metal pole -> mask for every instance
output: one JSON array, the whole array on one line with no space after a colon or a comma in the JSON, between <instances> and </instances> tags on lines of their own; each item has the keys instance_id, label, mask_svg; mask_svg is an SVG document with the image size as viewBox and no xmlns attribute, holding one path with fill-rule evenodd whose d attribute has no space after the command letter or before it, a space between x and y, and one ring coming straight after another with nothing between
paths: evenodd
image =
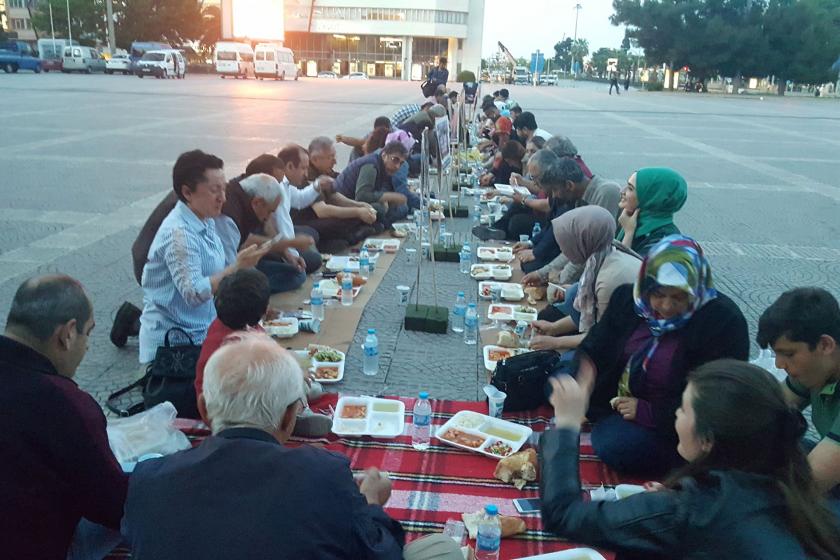
<instances>
[{"instance_id":1,"label":"metal pole","mask_svg":"<svg viewBox=\"0 0 840 560\"><path fill-rule=\"evenodd\" d=\"M116 46L113 12L112 0L106 0L107 29L108 35L108 40L111 57L115 54Z\"/></svg>"},{"instance_id":2,"label":"metal pole","mask_svg":"<svg viewBox=\"0 0 840 560\"><path fill-rule=\"evenodd\" d=\"M582 4L577 3L573 9L575 9L576 13L575 26L573 44L572 48L574 49L575 44L577 39L578 21L579 12L582 8ZM573 52L571 58L571 63L570 74L574 72L574 67L575 57Z\"/></svg>"},{"instance_id":3,"label":"metal pole","mask_svg":"<svg viewBox=\"0 0 840 560\"><path fill-rule=\"evenodd\" d=\"M68 39L71 46L72 44L72 30L70 17L70 13L69 0L66 0L67 17L68 21Z\"/></svg>"},{"instance_id":4,"label":"metal pole","mask_svg":"<svg viewBox=\"0 0 840 560\"><path fill-rule=\"evenodd\" d=\"M56 48L55 45L55 35L53 17L51 2L49 4L49 12L51 29L52 43L53 41L52 48L54 55L55 53Z\"/></svg>"}]
</instances>

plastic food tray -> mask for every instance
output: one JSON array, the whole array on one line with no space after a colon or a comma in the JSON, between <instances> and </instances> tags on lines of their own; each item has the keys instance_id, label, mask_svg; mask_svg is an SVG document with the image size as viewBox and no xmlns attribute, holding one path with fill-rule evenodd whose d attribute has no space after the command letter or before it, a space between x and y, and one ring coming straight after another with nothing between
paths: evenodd
<instances>
[{"instance_id":1,"label":"plastic food tray","mask_svg":"<svg viewBox=\"0 0 840 560\"><path fill-rule=\"evenodd\" d=\"M506 289L518 290L519 296L515 301L521 300L525 295L524 290L520 284L506 282L484 281L479 282L479 298L489 300L493 298L490 290L493 285L499 285L503 291Z\"/></svg>"},{"instance_id":2,"label":"plastic food tray","mask_svg":"<svg viewBox=\"0 0 840 560\"><path fill-rule=\"evenodd\" d=\"M448 421L437 429L435 437L446 444L482 454L497 459L504 457L491 453L486 449L498 442L503 442L511 447L510 454L517 452L524 444L532 434L531 428L471 411L461 411L456 414ZM447 440L442 437L448 430L453 428L467 434L483 438L481 445L477 447L472 447Z\"/></svg>"},{"instance_id":3,"label":"plastic food tray","mask_svg":"<svg viewBox=\"0 0 840 560\"><path fill-rule=\"evenodd\" d=\"M318 366L331 366L338 367L339 370L337 379L331 379L327 378L325 379L316 377L315 380L322 384L331 384L339 382L343 379L344 375L346 356L343 352L336 350L336 351L341 357L341 362L321 362L314 359L314 357L310 357L309 361L310 361L309 371L313 373L313 377Z\"/></svg>"},{"instance_id":4,"label":"plastic food tray","mask_svg":"<svg viewBox=\"0 0 840 560\"><path fill-rule=\"evenodd\" d=\"M521 348L507 348L495 345L487 345L483 347L483 355L485 368L490 371L495 371L498 360L491 360L490 356L490 352L495 350L502 351L509 353L510 357L526 353L530 351L529 349Z\"/></svg>"},{"instance_id":5,"label":"plastic food tray","mask_svg":"<svg viewBox=\"0 0 840 560\"><path fill-rule=\"evenodd\" d=\"M261 321L260 324L267 334L273 338L290 338L296 335L299 331L299 323L297 318L293 317L282 317L269 321ZM271 323L277 321L281 321L284 323L288 323L288 326L272 326Z\"/></svg>"},{"instance_id":6,"label":"plastic food tray","mask_svg":"<svg viewBox=\"0 0 840 560\"><path fill-rule=\"evenodd\" d=\"M508 265L484 264L475 264L471 266L470 274L474 279L481 280L485 280L494 279L502 281L509 280L512 276L512 268Z\"/></svg>"},{"instance_id":7,"label":"plastic food tray","mask_svg":"<svg viewBox=\"0 0 840 560\"><path fill-rule=\"evenodd\" d=\"M524 196L529 196L531 193L526 187L522 186L513 186L506 184L494 184L495 189L505 196L512 196L516 192Z\"/></svg>"},{"instance_id":8,"label":"plastic food tray","mask_svg":"<svg viewBox=\"0 0 840 560\"><path fill-rule=\"evenodd\" d=\"M333 256L327 261L326 268L331 271L342 272L344 269L349 268L351 272L359 272L359 256L355 255L351 256ZM375 262L378 257L378 253L374 253L369 256L370 260Z\"/></svg>"},{"instance_id":9,"label":"plastic food tray","mask_svg":"<svg viewBox=\"0 0 840 560\"><path fill-rule=\"evenodd\" d=\"M378 438L395 438L403 433L405 426L405 404L399 400L368 397L341 397L336 405L332 428L333 433L343 436L360 436L367 435ZM366 406L365 418L354 419L342 418L346 406Z\"/></svg>"},{"instance_id":10,"label":"plastic food tray","mask_svg":"<svg viewBox=\"0 0 840 560\"><path fill-rule=\"evenodd\" d=\"M390 239L368 238L362 245L363 248L367 248L368 252L382 252L393 253L400 249L400 241L397 239Z\"/></svg>"},{"instance_id":11,"label":"plastic food tray","mask_svg":"<svg viewBox=\"0 0 840 560\"><path fill-rule=\"evenodd\" d=\"M605 560L604 556L592 549L586 548L576 548L563 551L550 553L541 555L517 558L516 560Z\"/></svg>"},{"instance_id":12,"label":"plastic food tray","mask_svg":"<svg viewBox=\"0 0 840 560\"><path fill-rule=\"evenodd\" d=\"M529 313L517 311L520 307L529 307L534 308L530 306L524 306L520 304L503 304L491 304L488 310L488 318L494 320L509 321L513 320L518 321L528 321L526 322L536 321L538 317L538 312L534 311Z\"/></svg>"},{"instance_id":13,"label":"plastic food tray","mask_svg":"<svg viewBox=\"0 0 840 560\"><path fill-rule=\"evenodd\" d=\"M341 287L335 279L320 280L320 288L321 288L323 297L330 299L340 299L341 293ZM358 295L362 287L363 286L355 286L352 290L354 300Z\"/></svg>"},{"instance_id":14,"label":"plastic food tray","mask_svg":"<svg viewBox=\"0 0 840 560\"><path fill-rule=\"evenodd\" d=\"M478 247L477 252L478 258L485 261L511 262L514 258L512 248L508 247L501 248L497 247Z\"/></svg>"}]
</instances>

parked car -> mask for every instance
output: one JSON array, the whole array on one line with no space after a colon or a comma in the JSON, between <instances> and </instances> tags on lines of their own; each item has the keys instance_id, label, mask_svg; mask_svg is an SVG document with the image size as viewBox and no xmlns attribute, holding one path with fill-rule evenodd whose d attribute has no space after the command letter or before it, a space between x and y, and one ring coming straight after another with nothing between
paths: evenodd
<instances>
[{"instance_id":1,"label":"parked car","mask_svg":"<svg viewBox=\"0 0 840 560\"><path fill-rule=\"evenodd\" d=\"M74 71L88 73L105 70L105 60L99 52L95 49L90 47L73 45L65 47L63 57L62 72L67 73Z\"/></svg>"},{"instance_id":2,"label":"parked car","mask_svg":"<svg viewBox=\"0 0 840 560\"><path fill-rule=\"evenodd\" d=\"M6 73L15 73L19 70L30 70L36 73L41 73L41 60L35 57L30 54L26 54L4 49L0 51L0 67Z\"/></svg>"},{"instance_id":3,"label":"parked car","mask_svg":"<svg viewBox=\"0 0 840 560\"><path fill-rule=\"evenodd\" d=\"M116 54L106 61L106 67L105 72L108 74L112 74L115 72L120 72L125 75L131 74L131 60L129 54Z\"/></svg>"},{"instance_id":4,"label":"parked car","mask_svg":"<svg viewBox=\"0 0 840 560\"><path fill-rule=\"evenodd\" d=\"M41 58L41 68L44 72L57 71L62 71L63 67L63 62L61 58Z\"/></svg>"},{"instance_id":5,"label":"parked car","mask_svg":"<svg viewBox=\"0 0 840 560\"><path fill-rule=\"evenodd\" d=\"M355 80L365 80L369 79L367 74L363 72L351 72L346 77L345 75L343 79Z\"/></svg>"},{"instance_id":6,"label":"parked car","mask_svg":"<svg viewBox=\"0 0 840 560\"><path fill-rule=\"evenodd\" d=\"M319 78L334 79L338 79L338 75L334 72L330 71L322 71L317 74L318 79Z\"/></svg>"},{"instance_id":7,"label":"parked car","mask_svg":"<svg viewBox=\"0 0 840 560\"><path fill-rule=\"evenodd\" d=\"M184 79L186 72L186 61L181 52L174 49L160 50L147 51L135 65L135 74L140 78L149 75L160 79L171 78Z\"/></svg>"},{"instance_id":8,"label":"parked car","mask_svg":"<svg viewBox=\"0 0 840 560\"><path fill-rule=\"evenodd\" d=\"M557 81L556 76L552 74L541 74L539 81L539 85L556 85Z\"/></svg>"}]
</instances>

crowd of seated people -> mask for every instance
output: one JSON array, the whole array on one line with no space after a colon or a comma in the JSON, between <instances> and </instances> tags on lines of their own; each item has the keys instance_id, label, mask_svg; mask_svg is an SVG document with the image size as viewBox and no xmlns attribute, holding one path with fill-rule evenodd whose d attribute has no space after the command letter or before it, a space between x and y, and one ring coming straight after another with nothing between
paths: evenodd
<instances>
[{"instance_id":1,"label":"crowd of seated people","mask_svg":"<svg viewBox=\"0 0 840 560\"><path fill-rule=\"evenodd\" d=\"M374 467L354 481L349 458L310 445L286 446L290 435L324 435L331 420L307 409L322 390L289 353L265 335L260 326L272 293L296 289L322 264L319 250L339 252L388 227L420 203L406 184L417 131L445 114L451 99L441 85L427 104L408 107L409 116L380 117L363 139L340 135L335 139L359 149L347 167L337 172L334 140L317 136L307 148L290 143L277 154L258 154L235 179L227 180L222 159L198 150L183 153L172 168L173 190L152 213L132 247L135 275L143 291L143 310L122 304L110 335L118 347L139 334L139 362L149 364L170 329L179 329L202 348L195 380L195 411L213 433L195 448L138 464L131 476L123 473L108 444L105 418L97 402L72 381L94 327L93 305L79 281L65 275L40 275L24 281L15 293L0 342L0 450L0 548L11 558L100 558L123 539L137 558L235 557L461 559L460 549L451 538L437 533L406 544L403 528L383 510L391 494L391 481ZM482 103L478 121L488 185L503 182L524 186L532 194L511 196L499 221L473 230L480 239L511 240L527 286L561 286L534 323L530 349L559 352L563 360L544 390L555 417L539 444L541 513L544 530L570 540L619 552L619 558L840 558L840 304L826 289L805 287L784 292L758 319L756 343L776 353L776 366L788 374L782 382L750 363L748 322L734 301L716 287L710 262L699 243L676 226L674 217L687 201L688 182L673 168L641 168L632 173L623 188L589 169L570 139L539 129L535 118L501 90ZM591 502L582 498L578 463L582 417L590 423L594 454L618 473L659 480L645 492L617 502ZM802 410L809 408L818 440L808 436ZM536 225L542 232L524 242Z\"/></svg>"}]
</instances>

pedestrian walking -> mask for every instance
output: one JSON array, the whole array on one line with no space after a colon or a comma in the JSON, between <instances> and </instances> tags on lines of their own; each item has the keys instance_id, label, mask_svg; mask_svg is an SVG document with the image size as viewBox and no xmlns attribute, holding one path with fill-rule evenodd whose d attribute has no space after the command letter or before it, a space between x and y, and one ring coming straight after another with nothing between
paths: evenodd
<instances>
[{"instance_id":1,"label":"pedestrian walking","mask_svg":"<svg viewBox=\"0 0 840 560\"><path fill-rule=\"evenodd\" d=\"M617 69L614 69L609 72L609 77L610 85L609 94L612 95L612 90L615 86L616 93L620 96L620 88L618 82L618 73Z\"/></svg>"}]
</instances>

